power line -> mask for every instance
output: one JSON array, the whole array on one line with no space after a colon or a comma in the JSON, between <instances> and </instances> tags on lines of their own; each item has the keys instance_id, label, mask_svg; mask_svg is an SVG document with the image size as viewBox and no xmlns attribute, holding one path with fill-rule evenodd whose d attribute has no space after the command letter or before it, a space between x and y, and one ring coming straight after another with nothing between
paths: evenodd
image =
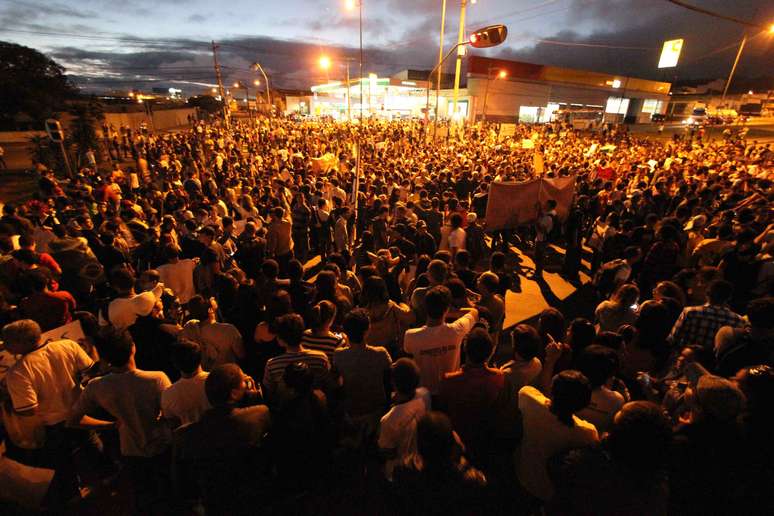
<instances>
[{"instance_id":1,"label":"power line","mask_svg":"<svg viewBox=\"0 0 774 516\"><path fill-rule=\"evenodd\" d=\"M696 12L710 16L750 27L761 28L765 28L765 26L746 20L723 14L714 12L714 11L689 4L680 0L665 0L668 2L683 8Z\"/></svg>"}]
</instances>

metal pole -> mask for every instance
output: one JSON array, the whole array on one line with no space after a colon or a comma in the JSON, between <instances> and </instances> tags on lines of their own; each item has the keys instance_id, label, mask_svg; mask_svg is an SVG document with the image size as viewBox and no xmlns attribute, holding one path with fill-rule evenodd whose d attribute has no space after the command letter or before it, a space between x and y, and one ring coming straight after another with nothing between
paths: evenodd
<instances>
[{"instance_id":1,"label":"metal pole","mask_svg":"<svg viewBox=\"0 0 774 516\"><path fill-rule=\"evenodd\" d=\"M63 157L69 178L73 179L74 175L70 165L69 159L66 152L63 141L60 141L59 144Z\"/></svg>"},{"instance_id":2,"label":"metal pole","mask_svg":"<svg viewBox=\"0 0 774 516\"><path fill-rule=\"evenodd\" d=\"M427 77L426 90L426 109L429 109L429 91L433 75L435 74L437 70L441 68L442 64L449 58L451 54L461 46L469 43L464 41L463 43L459 43L453 46L441 60L430 72ZM433 137L435 137L435 133L437 124L437 113L433 123ZM436 92L436 111L438 104L438 89Z\"/></svg>"},{"instance_id":3,"label":"metal pole","mask_svg":"<svg viewBox=\"0 0 774 516\"><path fill-rule=\"evenodd\" d=\"M363 66L364 62L363 43L363 0L359 0L359 45L360 49L359 64L360 92L360 116L361 124L363 121Z\"/></svg>"},{"instance_id":4,"label":"metal pole","mask_svg":"<svg viewBox=\"0 0 774 516\"><path fill-rule=\"evenodd\" d=\"M744 48L746 44L747 38L747 33L745 32L737 53L732 67L725 85L724 91L722 97L721 102L725 107L725 99L736 69Z\"/></svg>"},{"instance_id":5,"label":"metal pole","mask_svg":"<svg viewBox=\"0 0 774 516\"><path fill-rule=\"evenodd\" d=\"M457 108L462 60L463 54L462 45L465 34L465 20L467 0L461 0L461 4L458 39L458 53L456 63L453 96L453 101L452 118L457 112Z\"/></svg>"},{"instance_id":6,"label":"metal pole","mask_svg":"<svg viewBox=\"0 0 774 516\"><path fill-rule=\"evenodd\" d=\"M346 86L347 107L347 111L348 121L352 122L351 121L351 104L350 100L351 94L350 96L351 91L350 82L350 69L349 62L347 59L346 64L346 80L347 88Z\"/></svg>"},{"instance_id":7,"label":"metal pole","mask_svg":"<svg viewBox=\"0 0 774 516\"><path fill-rule=\"evenodd\" d=\"M437 75L435 117L438 116L437 110L438 106L438 93L440 86L442 71L440 64L443 59L444 36L445 30L446 4L446 0L442 0L442 11L440 31L439 54L438 63L439 63ZM427 119L429 122L429 108L426 112ZM428 91L428 98L429 96L429 89Z\"/></svg>"},{"instance_id":8,"label":"metal pole","mask_svg":"<svg viewBox=\"0 0 774 516\"><path fill-rule=\"evenodd\" d=\"M264 78L266 86L266 94L268 106L270 111L269 113L270 117L273 113L273 108L271 100L270 87L269 81L267 76L265 72L260 63L256 62L256 66L262 74Z\"/></svg>"},{"instance_id":9,"label":"metal pole","mask_svg":"<svg viewBox=\"0 0 774 516\"><path fill-rule=\"evenodd\" d=\"M485 90L485 94L483 106L482 119L483 122L486 122L486 110L488 97L488 93L491 79L491 64L487 71L487 80Z\"/></svg>"}]
</instances>

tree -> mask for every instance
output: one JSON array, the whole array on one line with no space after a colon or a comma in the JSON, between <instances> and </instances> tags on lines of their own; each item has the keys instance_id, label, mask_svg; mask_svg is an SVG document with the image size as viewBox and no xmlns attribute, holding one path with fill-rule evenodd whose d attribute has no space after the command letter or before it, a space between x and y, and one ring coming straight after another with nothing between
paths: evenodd
<instances>
[{"instance_id":1,"label":"tree","mask_svg":"<svg viewBox=\"0 0 774 516\"><path fill-rule=\"evenodd\" d=\"M75 90L66 77L62 66L34 49L7 42L0 42L0 95L0 129L15 129L16 121L20 115L28 115L36 126L41 126L45 119L51 117L54 112L62 107L64 100L73 94Z\"/></svg>"},{"instance_id":2,"label":"tree","mask_svg":"<svg viewBox=\"0 0 774 516\"><path fill-rule=\"evenodd\" d=\"M99 140L96 134L96 123L104 118L104 109L101 103L93 97L72 102L68 110L72 118L69 123L69 139L75 147L76 159L76 163L80 166L84 161L86 152L91 149L95 152L95 156L99 156L98 148L99 146Z\"/></svg>"}]
</instances>

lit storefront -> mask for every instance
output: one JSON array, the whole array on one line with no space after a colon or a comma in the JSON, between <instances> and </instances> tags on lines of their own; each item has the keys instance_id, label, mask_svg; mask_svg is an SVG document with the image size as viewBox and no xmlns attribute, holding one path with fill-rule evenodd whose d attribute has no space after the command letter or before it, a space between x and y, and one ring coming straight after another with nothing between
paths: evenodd
<instances>
[{"instance_id":1,"label":"lit storefront","mask_svg":"<svg viewBox=\"0 0 774 516\"><path fill-rule=\"evenodd\" d=\"M360 79L351 79L348 86L345 81L334 81L311 87L313 95L311 101L310 114L316 116L330 116L336 119L348 119L348 108L352 118L359 118L362 104L363 116L374 116L388 119L418 117L424 116L423 110L426 104L426 82L379 77L371 73L368 78L362 79L362 100ZM350 95L348 107L347 96ZM435 98L433 93L431 101Z\"/></svg>"},{"instance_id":2,"label":"lit storefront","mask_svg":"<svg viewBox=\"0 0 774 516\"><path fill-rule=\"evenodd\" d=\"M470 56L468 60L467 91L472 103L466 120L472 121L486 118L493 121L512 122L543 123L558 119L573 121L574 125L588 126L604 122L648 122L654 113L664 114L669 100L670 83L642 79L595 72L474 56Z\"/></svg>"}]
</instances>

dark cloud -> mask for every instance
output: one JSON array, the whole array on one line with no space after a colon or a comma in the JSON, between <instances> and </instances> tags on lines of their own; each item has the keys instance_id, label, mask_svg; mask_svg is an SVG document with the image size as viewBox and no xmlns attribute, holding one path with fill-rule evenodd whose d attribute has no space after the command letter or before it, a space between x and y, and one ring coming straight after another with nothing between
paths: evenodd
<instances>
[{"instance_id":1,"label":"dark cloud","mask_svg":"<svg viewBox=\"0 0 774 516\"><path fill-rule=\"evenodd\" d=\"M645 0L558 0L554 4L563 11L546 18L545 14L553 5L529 11L529 16L519 16L514 9L503 14L512 16L514 25L508 42L501 47L475 53L531 62L670 80L677 74L682 79L696 77L724 77L727 73L742 32L738 25L685 10L662 1ZM76 15L78 25L48 25L22 2L9 2L0 12L0 28L13 20L14 27L40 31L68 31L83 34L82 39L74 38L61 47L48 47L50 55L67 67L80 83L96 90L111 86L175 85L182 80L198 85L215 83L210 43L202 38L162 38L146 39L118 35L116 40L89 40L87 35L100 34L88 26L87 21ZM292 40L258 36L221 38L219 55L226 84L256 78L249 65L259 60L276 87L303 88L325 79L316 62L322 52L328 54L339 64L345 56L357 60L360 52L353 46L332 45L311 35L299 40ZM429 69L437 61L440 1L436 0L387 0L390 16L365 18L366 34L365 71L389 76L405 68ZM771 72L774 67L774 37L761 36L750 39L738 73L752 75ZM308 33L334 28L341 33L357 34L358 18L330 9L312 21L302 18L280 22L282 26L299 28ZM750 0L737 9L724 0L697 0L697 4L748 19L754 18L753 7L760 7L755 19L774 20L774 9L768 0ZM656 68L662 41L684 36L686 43L678 68L665 71ZM457 37L455 11L459 6L458 1L449 1L452 7L447 25L446 50ZM537 41L537 37L571 43L645 48L637 49L558 45ZM200 12L186 12L188 22L201 23L209 18ZM132 9L153 8L150 0L132 2ZM343 78L343 68L337 67L329 73L329 78ZM96 0L101 6L121 3L116 0ZM557 31L546 30L547 21L556 22ZM521 11L543 4L531 3ZM378 47L368 44L377 40L383 43ZM47 4L56 10L64 4ZM453 69L451 58L446 70ZM557 17L572 20L563 23ZM357 74L355 64L350 73Z\"/></svg>"},{"instance_id":2,"label":"dark cloud","mask_svg":"<svg viewBox=\"0 0 774 516\"><path fill-rule=\"evenodd\" d=\"M572 43L609 45L615 47L644 47L650 50L638 50L622 48L601 48L564 46L541 42L530 48L508 49L503 53L510 57L532 62L634 75L659 79L673 79L676 74L681 78L692 77L722 77L727 73L742 35L742 29L736 24L670 6L658 15L644 22L636 17L624 26L609 25L585 36L573 31L561 31L549 39ZM757 74L770 73L774 64L772 37L762 34L749 40L739 69L740 73ZM685 42L677 69L658 70L657 65L663 41L683 37ZM601 4L642 4L641 0L628 0L624 1L606 0ZM706 4L722 4L717 1Z\"/></svg>"}]
</instances>

